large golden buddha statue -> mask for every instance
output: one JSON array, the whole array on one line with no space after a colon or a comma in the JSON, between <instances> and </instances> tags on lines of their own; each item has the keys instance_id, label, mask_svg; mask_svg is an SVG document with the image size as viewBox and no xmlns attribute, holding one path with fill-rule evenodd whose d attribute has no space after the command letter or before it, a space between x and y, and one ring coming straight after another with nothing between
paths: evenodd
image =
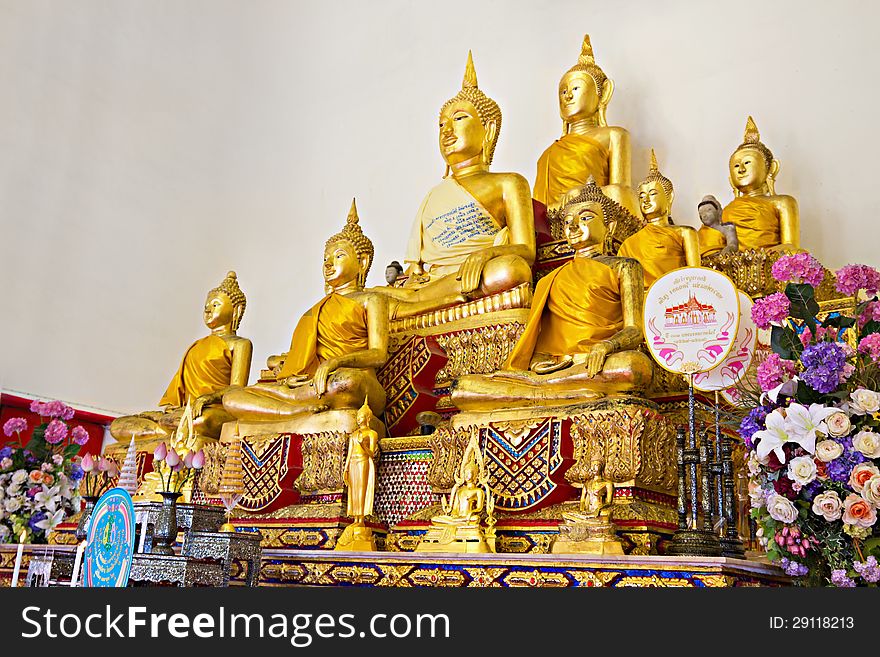
<instances>
[{"instance_id":1,"label":"large golden buddha statue","mask_svg":"<svg viewBox=\"0 0 880 657\"><path fill-rule=\"evenodd\" d=\"M614 221L627 210L604 194L592 180L563 209L565 236L575 253L571 261L552 271L538 282L526 328L501 371L488 375L461 376L453 386L452 401L459 409L479 411L503 408L563 405L609 394L642 391L651 381L653 369L650 359L637 349L644 339L642 326L644 287L641 265L635 260L603 255L602 249L606 236L606 220Z\"/></svg>"},{"instance_id":2,"label":"large golden buddha statue","mask_svg":"<svg viewBox=\"0 0 880 657\"><path fill-rule=\"evenodd\" d=\"M748 117L743 143L734 151L729 162L730 180L735 196L734 200L724 208L722 215L723 222L735 224L740 250L768 248L794 250L800 247L799 217L797 202L792 196L775 194L774 182L779 170L779 163L768 148L760 140L760 135L752 117Z\"/></svg>"},{"instance_id":3,"label":"large golden buddha statue","mask_svg":"<svg viewBox=\"0 0 880 657\"><path fill-rule=\"evenodd\" d=\"M186 352L178 369L159 403L165 410L144 412L138 415L119 417L111 423L110 432L117 441L127 444L133 436L137 442L153 439L157 442L167 440L178 425L187 401L191 401L193 412L193 430L198 437L218 438L223 423L233 419L220 404L223 393L230 389L246 386L251 365L252 347L251 341L236 334L246 308L246 299L238 284L236 273L231 270L219 286L209 291L204 306L204 322L211 333L196 341Z\"/></svg>"},{"instance_id":4,"label":"large golden buddha statue","mask_svg":"<svg viewBox=\"0 0 880 657\"><path fill-rule=\"evenodd\" d=\"M365 290L364 285L374 254L373 244L361 231L354 200L345 227L325 243L323 273L328 293L302 316L294 331L289 351L280 370L277 382L257 384L227 392L222 399L225 410L235 418L244 422L273 422L311 415L327 410L360 409L367 399L373 414L378 415L384 411L386 395L376 378L375 370L386 362L388 351L388 311L386 298L379 294Z\"/></svg>"},{"instance_id":5,"label":"large golden buddha statue","mask_svg":"<svg viewBox=\"0 0 880 657\"><path fill-rule=\"evenodd\" d=\"M439 146L447 167L447 176L424 198L414 223L406 255L408 280L403 288L381 288L377 290L402 301L394 313L396 317L403 317L507 290L532 280L531 266L535 258L535 233L530 188L525 178L515 173L494 173L489 171L501 126L501 113L497 104L479 89L470 52L461 91L441 107L439 123Z\"/></svg>"},{"instance_id":6,"label":"large golden buddha statue","mask_svg":"<svg viewBox=\"0 0 880 657\"><path fill-rule=\"evenodd\" d=\"M668 272L681 267L700 265L700 252L696 229L691 227L674 225L671 215L671 209L674 196L674 189L671 181L660 173L655 153L652 148L650 171L647 177L639 186L639 203L641 213L646 225L636 233L625 240L619 249L618 256L637 259L643 267L645 288L649 287L655 280Z\"/></svg>"},{"instance_id":7,"label":"large golden buddha statue","mask_svg":"<svg viewBox=\"0 0 880 657\"><path fill-rule=\"evenodd\" d=\"M623 127L607 126L606 111L614 90L614 84L595 62L589 35L585 35L578 63L566 72L560 81L558 98L560 113L563 123L563 135L546 149L539 159L533 197L550 208L563 206L566 194L583 186L591 176L607 195L638 216L638 206L631 189L631 151L629 134Z\"/></svg>"}]
</instances>

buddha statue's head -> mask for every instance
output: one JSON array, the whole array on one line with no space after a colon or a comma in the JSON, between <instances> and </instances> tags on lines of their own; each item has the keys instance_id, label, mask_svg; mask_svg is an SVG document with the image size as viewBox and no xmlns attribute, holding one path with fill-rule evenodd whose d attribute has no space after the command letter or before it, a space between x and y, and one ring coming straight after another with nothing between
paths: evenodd
<instances>
[{"instance_id":1,"label":"buddha statue's head","mask_svg":"<svg viewBox=\"0 0 880 657\"><path fill-rule=\"evenodd\" d=\"M580 56L577 63L562 76L559 85L559 106L564 128L563 133L567 133L571 124L582 120L593 120L597 126L607 126L606 110L613 94L614 86L612 82L595 62L589 35L585 35Z\"/></svg>"},{"instance_id":2,"label":"buddha statue's head","mask_svg":"<svg viewBox=\"0 0 880 657\"><path fill-rule=\"evenodd\" d=\"M477 481L479 474L479 467L477 463L473 461L469 461L464 467L462 472L463 480L467 483L474 483Z\"/></svg>"},{"instance_id":3,"label":"buddha statue's head","mask_svg":"<svg viewBox=\"0 0 880 657\"><path fill-rule=\"evenodd\" d=\"M749 115L746 125L743 142L732 154L729 161L729 179L736 195L775 194L774 181L779 169L779 163L774 157L769 148L760 141L760 135L754 120Z\"/></svg>"},{"instance_id":4,"label":"buddha statue's head","mask_svg":"<svg viewBox=\"0 0 880 657\"><path fill-rule=\"evenodd\" d=\"M603 473L605 465L605 459L600 450L594 450L593 451L589 458L588 467L588 476L591 478L599 478Z\"/></svg>"},{"instance_id":5,"label":"buddha statue's head","mask_svg":"<svg viewBox=\"0 0 880 657\"><path fill-rule=\"evenodd\" d=\"M368 404L368 400L366 398L363 406L358 411L356 417L357 426L364 428L369 428L371 420L374 416Z\"/></svg>"},{"instance_id":6,"label":"buddha statue's head","mask_svg":"<svg viewBox=\"0 0 880 657\"><path fill-rule=\"evenodd\" d=\"M705 195L698 204L698 213L702 223L708 227L714 227L722 224L722 208L720 203L714 195Z\"/></svg>"},{"instance_id":7,"label":"buddha statue's head","mask_svg":"<svg viewBox=\"0 0 880 657\"><path fill-rule=\"evenodd\" d=\"M671 181L660 173L655 153L652 148L650 170L648 176L639 184L638 191L639 205L643 218L649 223L669 218L674 196L674 189Z\"/></svg>"},{"instance_id":8,"label":"buddha statue's head","mask_svg":"<svg viewBox=\"0 0 880 657\"><path fill-rule=\"evenodd\" d=\"M586 185L577 192L568 194L561 214L564 234L569 244L576 252L595 253L600 252L611 253L617 250L613 248L612 242L618 223L632 223L631 214L618 203L606 195L591 176Z\"/></svg>"},{"instance_id":9,"label":"buddha statue's head","mask_svg":"<svg viewBox=\"0 0 880 657\"><path fill-rule=\"evenodd\" d=\"M374 255L374 248L370 239L365 236L360 227L355 200L353 199L345 227L327 240L324 250L323 271L327 291L340 288L354 282L359 289L365 285L367 275Z\"/></svg>"},{"instance_id":10,"label":"buddha statue's head","mask_svg":"<svg viewBox=\"0 0 880 657\"><path fill-rule=\"evenodd\" d=\"M246 305L246 297L238 285L236 271L229 271L219 286L209 291L207 295L204 307L204 322L209 329L214 330L228 325L233 333L237 330L242 320Z\"/></svg>"},{"instance_id":11,"label":"buddha statue's head","mask_svg":"<svg viewBox=\"0 0 880 657\"><path fill-rule=\"evenodd\" d=\"M472 56L469 50L466 68L461 90L441 107L439 121L439 147L448 168L465 163L480 163L486 166L491 165L501 126L501 112L497 103L485 95L478 87Z\"/></svg>"}]
</instances>

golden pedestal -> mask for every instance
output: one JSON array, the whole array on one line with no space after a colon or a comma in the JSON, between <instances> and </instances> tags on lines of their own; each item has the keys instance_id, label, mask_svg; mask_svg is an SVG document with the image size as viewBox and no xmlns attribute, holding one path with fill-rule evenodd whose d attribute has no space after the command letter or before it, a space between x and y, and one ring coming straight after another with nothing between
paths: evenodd
<instances>
[{"instance_id":1,"label":"golden pedestal","mask_svg":"<svg viewBox=\"0 0 880 657\"><path fill-rule=\"evenodd\" d=\"M559 525L559 536L553 543L551 547L551 554L581 554L604 555L620 555L624 554L622 542L616 538L614 526L607 518L598 517L572 520L568 519L563 523Z\"/></svg>"},{"instance_id":2,"label":"golden pedestal","mask_svg":"<svg viewBox=\"0 0 880 657\"><path fill-rule=\"evenodd\" d=\"M376 542L370 527L353 523L345 528L337 540L335 550L359 551L364 552L372 552L377 550Z\"/></svg>"},{"instance_id":3,"label":"golden pedestal","mask_svg":"<svg viewBox=\"0 0 880 657\"><path fill-rule=\"evenodd\" d=\"M442 527L433 526L428 529L416 547L415 552L430 553L459 553L474 554L495 553L494 540L490 543L486 536L487 532L480 525L474 524L469 525Z\"/></svg>"}]
</instances>

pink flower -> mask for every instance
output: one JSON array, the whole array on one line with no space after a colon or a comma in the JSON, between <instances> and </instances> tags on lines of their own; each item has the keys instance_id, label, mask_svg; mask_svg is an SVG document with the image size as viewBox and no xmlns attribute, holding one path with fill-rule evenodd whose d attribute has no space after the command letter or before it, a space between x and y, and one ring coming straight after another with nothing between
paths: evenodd
<instances>
[{"instance_id":1,"label":"pink flower","mask_svg":"<svg viewBox=\"0 0 880 657\"><path fill-rule=\"evenodd\" d=\"M70 420L74 415L74 410L62 402L55 400L56 401L51 401L45 404L45 412L46 416L51 417L60 418L64 420Z\"/></svg>"},{"instance_id":2,"label":"pink flower","mask_svg":"<svg viewBox=\"0 0 880 657\"><path fill-rule=\"evenodd\" d=\"M164 461L168 452L166 444L162 442L155 448L153 457L155 461Z\"/></svg>"},{"instance_id":3,"label":"pink flower","mask_svg":"<svg viewBox=\"0 0 880 657\"><path fill-rule=\"evenodd\" d=\"M102 456L98 460L97 470L100 472L106 472L110 470L110 463L106 457Z\"/></svg>"},{"instance_id":4,"label":"pink flower","mask_svg":"<svg viewBox=\"0 0 880 657\"><path fill-rule=\"evenodd\" d=\"M4 434L8 437L15 433L19 433L19 434L27 429L27 422L25 418L19 417L11 418L4 423L3 430Z\"/></svg>"},{"instance_id":5,"label":"pink flower","mask_svg":"<svg viewBox=\"0 0 880 657\"><path fill-rule=\"evenodd\" d=\"M811 329L808 326L804 328L799 337L800 342L805 348L809 346L811 342L813 337Z\"/></svg>"},{"instance_id":6,"label":"pink flower","mask_svg":"<svg viewBox=\"0 0 880 657\"><path fill-rule=\"evenodd\" d=\"M859 354L860 353L868 355L873 362L877 363L880 358L880 333L873 333L866 336L859 342L858 347Z\"/></svg>"},{"instance_id":7,"label":"pink flower","mask_svg":"<svg viewBox=\"0 0 880 657\"><path fill-rule=\"evenodd\" d=\"M183 462L184 466L188 469L192 468L193 456L193 454L190 450L184 457Z\"/></svg>"},{"instance_id":8,"label":"pink flower","mask_svg":"<svg viewBox=\"0 0 880 657\"><path fill-rule=\"evenodd\" d=\"M0 462L0 469L6 470L7 469L11 468L11 467L13 463L12 459L8 457L1 459Z\"/></svg>"},{"instance_id":9,"label":"pink flower","mask_svg":"<svg viewBox=\"0 0 880 657\"><path fill-rule=\"evenodd\" d=\"M95 463L93 458L91 454L87 453L83 457L80 465L83 472L88 473L92 472L95 468Z\"/></svg>"},{"instance_id":10,"label":"pink flower","mask_svg":"<svg viewBox=\"0 0 880 657\"><path fill-rule=\"evenodd\" d=\"M181 462L179 454L172 447L165 458L165 461L169 467L173 468Z\"/></svg>"},{"instance_id":11,"label":"pink flower","mask_svg":"<svg viewBox=\"0 0 880 657\"><path fill-rule=\"evenodd\" d=\"M865 265L847 265L835 272L837 280L835 285L837 291L848 296L853 296L857 294L859 290L865 290L868 297L876 296L880 283L880 274L872 267Z\"/></svg>"},{"instance_id":12,"label":"pink flower","mask_svg":"<svg viewBox=\"0 0 880 657\"><path fill-rule=\"evenodd\" d=\"M192 465L194 469L198 470L204 467L205 463L205 455L202 449L200 449L193 458Z\"/></svg>"},{"instance_id":13,"label":"pink flower","mask_svg":"<svg viewBox=\"0 0 880 657\"><path fill-rule=\"evenodd\" d=\"M777 353L772 353L757 367L757 379L762 391L769 391L790 379L796 374L796 364L790 360L782 359Z\"/></svg>"},{"instance_id":14,"label":"pink flower","mask_svg":"<svg viewBox=\"0 0 880 657\"><path fill-rule=\"evenodd\" d=\"M119 468L115 461L111 459L107 459L107 467L106 471L109 477L112 478L116 477L119 473Z\"/></svg>"},{"instance_id":15,"label":"pink flower","mask_svg":"<svg viewBox=\"0 0 880 657\"><path fill-rule=\"evenodd\" d=\"M72 441L76 444L81 446L86 444L89 439L89 435L86 429L79 425L74 427L71 433Z\"/></svg>"},{"instance_id":16,"label":"pink flower","mask_svg":"<svg viewBox=\"0 0 880 657\"><path fill-rule=\"evenodd\" d=\"M45 431L44 438L47 443L55 445L60 443L67 438L68 433L68 429L66 425L63 421L54 418L48 425Z\"/></svg>"},{"instance_id":17,"label":"pink flower","mask_svg":"<svg viewBox=\"0 0 880 657\"><path fill-rule=\"evenodd\" d=\"M771 272L775 279L782 282L805 283L817 288L824 279L825 273L821 264L809 253L804 252L781 257L773 264Z\"/></svg>"},{"instance_id":18,"label":"pink flower","mask_svg":"<svg viewBox=\"0 0 880 657\"><path fill-rule=\"evenodd\" d=\"M869 301L858 319L858 327L860 331L869 321L880 321L880 302L876 301Z\"/></svg>"},{"instance_id":19,"label":"pink flower","mask_svg":"<svg viewBox=\"0 0 880 657\"><path fill-rule=\"evenodd\" d=\"M30 405L30 411L42 417L48 417L47 407L47 403L39 400L33 400Z\"/></svg>"},{"instance_id":20,"label":"pink flower","mask_svg":"<svg viewBox=\"0 0 880 657\"><path fill-rule=\"evenodd\" d=\"M756 301L752 308L751 313L752 317L759 329L766 329L770 327L771 323L781 324L788 316L790 308L790 302L787 296L783 293L775 293Z\"/></svg>"}]
</instances>

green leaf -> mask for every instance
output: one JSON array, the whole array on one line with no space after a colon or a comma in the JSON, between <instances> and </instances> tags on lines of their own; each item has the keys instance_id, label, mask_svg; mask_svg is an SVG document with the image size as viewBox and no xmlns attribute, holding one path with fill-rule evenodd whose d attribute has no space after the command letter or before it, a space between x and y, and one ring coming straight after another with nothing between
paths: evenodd
<instances>
[{"instance_id":1,"label":"green leaf","mask_svg":"<svg viewBox=\"0 0 880 657\"><path fill-rule=\"evenodd\" d=\"M795 397L799 403L806 405L818 402L821 397L821 394L801 382L798 384L798 388Z\"/></svg>"},{"instance_id":2,"label":"green leaf","mask_svg":"<svg viewBox=\"0 0 880 657\"><path fill-rule=\"evenodd\" d=\"M79 452L82 447L74 443L64 448L63 455L65 459L69 460L76 456Z\"/></svg>"},{"instance_id":3,"label":"green leaf","mask_svg":"<svg viewBox=\"0 0 880 657\"><path fill-rule=\"evenodd\" d=\"M791 328L785 327L773 326L771 333L771 346L774 352L778 354L781 358L788 360L794 360L802 351L803 347L796 333Z\"/></svg>"},{"instance_id":4,"label":"green leaf","mask_svg":"<svg viewBox=\"0 0 880 657\"><path fill-rule=\"evenodd\" d=\"M844 329L849 328L855 325L856 319L853 317L849 317L845 315L837 314L822 321L821 324L824 327L831 327L839 329Z\"/></svg>"},{"instance_id":5,"label":"green leaf","mask_svg":"<svg viewBox=\"0 0 880 657\"><path fill-rule=\"evenodd\" d=\"M790 316L809 322L815 322L815 318L820 309L818 302L816 302L814 289L811 285L804 283L788 283L785 289L785 293L791 303Z\"/></svg>"},{"instance_id":6,"label":"green leaf","mask_svg":"<svg viewBox=\"0 0 880 657\"><path fill-rule=\"evenodd\" d=\"M865 324L861 331L861 337L864 337L872 333L880 333L880 322L875 320L871 320Z\"/></svg>"}]
</instances>

